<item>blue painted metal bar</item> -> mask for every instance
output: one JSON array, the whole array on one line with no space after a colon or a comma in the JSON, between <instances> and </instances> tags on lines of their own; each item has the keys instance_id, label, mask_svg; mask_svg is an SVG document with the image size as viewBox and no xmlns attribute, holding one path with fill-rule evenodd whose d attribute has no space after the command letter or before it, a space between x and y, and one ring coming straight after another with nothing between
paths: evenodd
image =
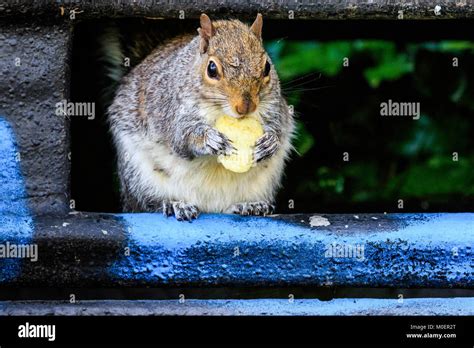
<instances>
[{"instance_id":1,"label":"blue painted metal bar","mask_svg":"<svg viewBox=\"0 0 474 348\"><path fill-rule=\"evenodd\" d=\"M0 315L85 315L181 315L230 315L303 316L351 316L380 315L431 316L435 315L452 316L463 316L474 315L474 298L424 298L420 299L406 299L402 302L395 299L337 299L329 301L322 301L314 299L296 299L292 301L285 299L220 300L187 300L181 303L177 300L105 300L83 301L73 305L57 301L6 301L0 302Z\"/></svg>"}]
</instances>

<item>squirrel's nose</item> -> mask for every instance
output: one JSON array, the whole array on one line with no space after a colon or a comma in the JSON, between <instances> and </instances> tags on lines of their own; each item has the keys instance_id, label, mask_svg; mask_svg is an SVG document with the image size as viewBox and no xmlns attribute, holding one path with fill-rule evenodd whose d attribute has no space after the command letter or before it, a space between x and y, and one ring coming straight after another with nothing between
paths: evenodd
<instances>
[{"instance_id":1,"label":"squirrel's nose","mask_svg":"<svg viewBox=\"0 0 474 348\"><path fill-rule=\"evenodd\" d=\"M256 109L256 105L253 101L246 99L243 100L235 106L236 111L238 114L243 116L244 115L254 112Z\"/></svg>"}]
</instances>

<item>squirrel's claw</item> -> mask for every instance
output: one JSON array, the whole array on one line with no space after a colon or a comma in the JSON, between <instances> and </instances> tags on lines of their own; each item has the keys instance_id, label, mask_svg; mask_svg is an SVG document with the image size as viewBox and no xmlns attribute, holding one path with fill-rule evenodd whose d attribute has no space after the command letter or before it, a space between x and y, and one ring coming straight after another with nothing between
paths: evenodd
<instances>
[{"instance_id":1,"label":"squirrel's claw","mask_svg":"<svg viewBox=\"0 0 474 348\"><path fill-rule=\"evenodd\" d=\"M243 216L252 215L260 215L265 216L273 213L275 209L275 206L265 201L261 201L259 202L250 202L238 203L234 204L227 209L226 213L238 214Z\"/></svg>"},{"instance_id":2,"label":"squirrel's claw","mask_svg":"<svg viewBox=\"0 0 474 348\"><path fill-rule=\"evenodd\" d=\"M185 203L181 201L163 201L163 214L167 217L174 215L178 221L187 221L191 222L199 216L199 209L194 205Z\"/></svg>"},{"instance_id":3,"label":"squirrel's claw","mask_svg":"<svg viewBox=\"0 0 474 348\"><path fill-rule=\"evenodd\" d=\"M277 150L279 146L279 142L278 137L275 132L267 132L257 140L254 151L254 161L255 163L268 158L272 156Z\"/></svg>"},{"instance_id":4,"label":"squirrel's claw","mask_svg":"<svg viewBox=\"0 0 474 348\"><path fill-rule=\"evenodd\" d=\"M166 217L173 215L173 208L171 203L167 201L163 201L162 206L163 215Z\"/></svg>"},{"instance_id":5,"label":"squirrel's claw","mask_svg":"<svg viewBox=\"0 0 474 348\"><path fill-rule=\"evenodd\" d=\"M230 155L236 152L236 150L227 136L216 130L212 128L206 133L206 144L209 150L210 154L217 155L223 154L226 155Z\"/></svg>"}]
</instances>

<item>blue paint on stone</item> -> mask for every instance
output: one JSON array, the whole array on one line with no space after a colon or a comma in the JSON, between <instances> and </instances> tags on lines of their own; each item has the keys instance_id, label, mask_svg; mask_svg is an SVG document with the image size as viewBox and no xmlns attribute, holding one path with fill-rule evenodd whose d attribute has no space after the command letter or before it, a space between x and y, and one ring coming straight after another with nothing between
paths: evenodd
<instances>
[{"instance_id":1,"label":"blue paint on stone","mask_svg":"<svg viewBox=\"0 0 474 348\"><path fill-rule=\"evenodd\" d=\"M0 117L0 244L10 243L21 244L31 243L32 237L33 225L31 216L28 207L24 181L21 173L20 164L18 160L18 152L12 128L4 119ZM21 260L17 258L0 258L0 281L4 282L15 278L19 275L20 271Z\"/></svg>"},{"instance_id":2,"label":"blue paint on stone","mask_svg":"<svg viewBox=\"0 0 474 348\"><path fill-rule=\"evenodd\" d=\"M153 315L206 316L310 316L391 316L470 316L474 315L474 297L456 297L454 298L406 298L401 301L397 298L387 299L359 298L340 298L327 301L323 301L316 299L295 299L290 302L288 298L234 299L207 300L186 298L184 303L174 300L83 300L73 306L63 301L0 301L0 315L15 315L38 316L55 314L63 316L78 315L92 315L149 316Z\"/></svg>"},{"instance_id":3,"label":"blue paint on stone","mask_svg":"<svg viewBox=\"0 0 474 348\"><path fill-rule=\"evenodd\" d=\"M380 228L377 218L364 228L352 227L337 229L332 225L312 228L308 224L298 224L274 218L205 214L192 223L183 223L159 214L121 214L117 216L125 221L131 255L120 259L109 270L111 277L126 281L151 284L196 285L317 285L417 287L474 287L474 264L472 250L474 243L474 214L470 213L454 214L388 214L385 218L391 222L391 229ZM327 257L328 245L364 246L364 257ZM330 223L332 215L326 215Z\"/></svg>"},{"instance_id":4,"label":"blue paint on stone","mask_svg":"<svg viewBox=\"0 0 474 348\"><path fill-rule=\"evenodd\" d=\"M272 299L231 301L221 306L237 314L244 315L317 315L321 316L372 315L464 315L474 315L474 298L459 298L415 298L399 300L399 299L348 298L342 299L334 299L330 301L322 301L310 299L296 299L292 302L285 300Z\"/></svg>"},{"instance_id":5,"label":"blue paint on stone","mask_svg":"<svg viewBox=\"0 0 474 348\"><path fill-rule=\"evenodd\" d=\"M285 316L289 315L310 316L335 316L374 315L403 315L430 316L434 315L459 316L474 315L474 298L462 297L455 298L408 298L401 301L397 298L391 299L356 298L341 298L328 301L322 301L315 299L295 299L291 302L287 299L261 299L239 300L196 300L188 299L185 303L176 305L177 301L165 301L170 303L164 312L171 315L227 315L254 315ZM150 307L156 306L155 311L159 313L156 303L158 301L150 301Z\"/></svg>"}]
</instances>

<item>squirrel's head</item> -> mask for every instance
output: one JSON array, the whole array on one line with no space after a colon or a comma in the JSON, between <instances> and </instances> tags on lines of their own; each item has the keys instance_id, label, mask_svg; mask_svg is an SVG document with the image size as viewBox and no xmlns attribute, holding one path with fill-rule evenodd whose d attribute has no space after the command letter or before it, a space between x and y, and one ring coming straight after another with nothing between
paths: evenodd
<instances>
[{"instance_id":1,"label":"squirrel's head","mask_svg":"<svg viewBox=\"0 0 474 348\"><path fill-rule=\"evenodd\" d=\"M208 15L202 14L200 20L200 26L198 30L200 37L200 52L202 60L200 72L203 82L202 97L214 105L221 107L223 112L231 116L238 118L255 112L264 100L273 83L278 83L277 76L273 71L271 62L263 46L262 39L262 28L263 22L261 14L258 14L254 22L250 27L237 20L216 21L212 23Z\"/></svg>"}]
</instances>

